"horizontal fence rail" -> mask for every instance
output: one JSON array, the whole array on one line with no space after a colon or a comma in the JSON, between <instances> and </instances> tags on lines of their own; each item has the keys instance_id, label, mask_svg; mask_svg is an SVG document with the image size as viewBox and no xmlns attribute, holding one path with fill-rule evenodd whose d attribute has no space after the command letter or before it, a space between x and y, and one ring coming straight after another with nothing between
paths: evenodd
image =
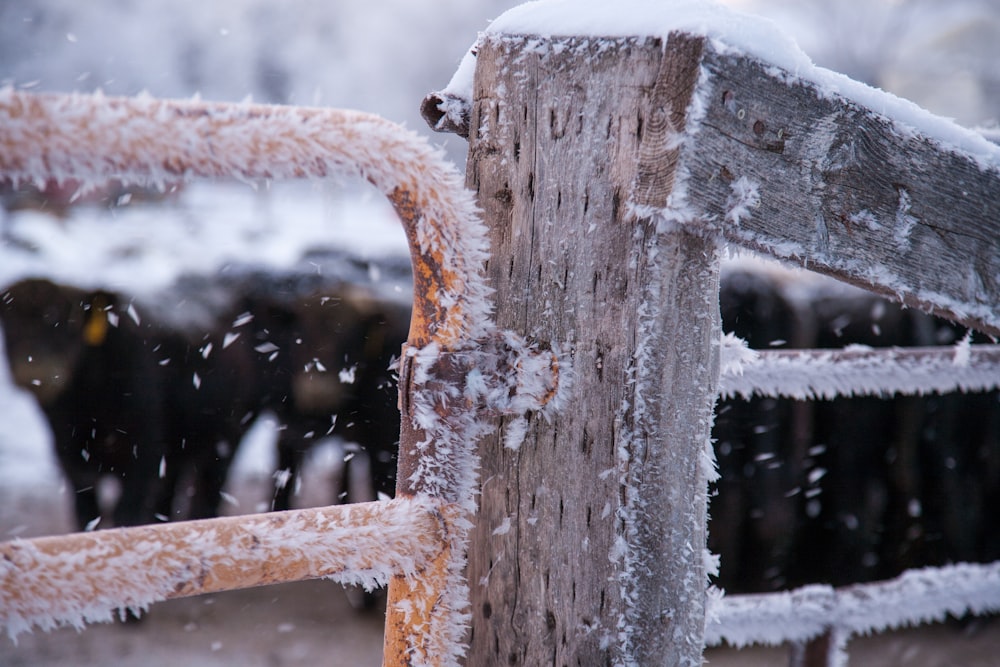
<instances>
[{"instance_id":1,"label":"horizontal fence rail","mask_svg":"<svg viewBox=\"0 0 1000 667\"><path fill-rule=\"evenodd\" d=\"M425 498L367 503L115 529L0 543L0 622L12 638L34 626L46 630L66 624L81 630L85 622L112 621L116 609L138 612L153 603L169 599L277 583L323 578L370 588L386 584L392 575L417 575L444 547L448 530L439 503Z\"/></svg>"},{"instance_id":2,"label":"horizontal fence rail","mask_svg":"<svg viewBox=\"0 0 1000 667\"><path fill-rule=\"evenodd\" d=\"M738 647L756 644L769 645L809 641L831 630L840 631L849 636L896 629L944 620L948 616L961 617L967 614L981 615L1000 611L1000 561L989 564L960 564L943 567L909 570L893 580L835 588L822 585L807 586L792 591L764 594L710 597L705 644L713 646L725 643Z\"/></svg>"},{"instance_id":3,"label":"horizontal fence rail","mask_svg":"<svg viewBox=\"0 0 1000 667\"><path fill-rule=\"evenodd\" d=\"M810 399L889 394L913 395L957 391L985 391L1000 388L1000 345L959 345L951 347L871 348L856 346L842 349L784 350L749 350L728 336L723 343L720 394L723 398L761 396Z\"/></svg>"}]
</instances>

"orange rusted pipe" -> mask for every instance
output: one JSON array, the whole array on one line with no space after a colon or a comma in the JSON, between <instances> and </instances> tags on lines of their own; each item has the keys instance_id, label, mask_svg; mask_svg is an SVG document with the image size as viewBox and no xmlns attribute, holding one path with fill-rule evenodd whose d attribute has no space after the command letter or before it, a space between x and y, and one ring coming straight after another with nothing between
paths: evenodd
<instances>
[{"instance_id":1,"label":"orange rusted pipe","mask_svg":"<svg viewBox=\"0 0 1000 667\"><path fill-rule=\"evenodd\" d=\"M108 621L116 608L142 609L159 600L321 577L372 586L386 582L389 573L414 575L442 552L447 528L433 501L398 499L388 502L377 502L105 530L0 543L0 621L12 636L37 625L45 629L66 624L82 626L83 621Z\"/></svg>"},{"instance_id":2,"label":"orange rusted pipe","mask_svg":"<svg viewBox=\"0 0 1000 667\"><path fill-rule=\"evenodd\" d=\"M410 248L415 277L415 301L409 343L420 348L433 341L447 347L474 335L483 326L481 304L488 291L480 271L487 243L471 197L453 166L416 134L373 114L337 109L156 99L146 96L129 98L76 94L31 94L8 88L0 89L0 174L17 180L76 179L86 184L111 179L160 186L196 177L254 179L315 178L352 174L365 178L390 199L401 219Z\"/></svg>"},{"instance_id":3,"label":"orange rusted pipe","mask_svg":"<svg viewBox=\"0 0 1000 667\"><path fill-rule=\"evenodd\" d=\"M70 179L95 182L113 178L132 183L161 185L195 177L257 179L317 177L348 173L365 177L389 198L401 219L410 248L414 277L414 304L407 349L448 351L482 335L491 326L486 283L481 271L488 245L472 199L454 168L423 140L408 131L377 116L352 111L249 104L227 104L86 95L29 94L7 88L0 91L0 174L19 180ZM421 664L453 664L461 650L459 634L467 621L467 596L462 570L473 493L464 487L436 500L447 534L446 544L416 576L399 569L390 586L385 665L406 665L418 657ZM412 415L405 412L400 461L412 456L425 432L412 427ZM435 459L434 464L474 471L474 447ZM416 501L437 488L429 488L420 481L402 480L399 497ZM428 628L451 629L444 639L429 639ZM110 546L119 538L101 535L87 538ZM193 528L177 523L177 540ZM241 585L241 574L220 586ZM462 434L451 425L449 433L460 440ZM126 542L139 533L124 532ZM112 604L133 604L127 598Z\"/></svg>"}]
</instances>

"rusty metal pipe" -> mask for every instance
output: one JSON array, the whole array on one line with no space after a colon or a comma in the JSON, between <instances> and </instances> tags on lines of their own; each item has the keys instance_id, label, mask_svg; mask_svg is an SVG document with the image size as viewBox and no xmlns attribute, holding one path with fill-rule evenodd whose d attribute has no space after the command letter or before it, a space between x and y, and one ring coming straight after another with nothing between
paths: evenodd
<instances>
[{"instance_id":1,"label":"rusty metal pipe","mask_svg":"<svg viewBox=\"0 0 1000 667\"><path fill-rule=\"evenodd\" d=\"M12 637L37 625L45 630L65 624L81 628L85 622L112 620L114 609L143 609L157 601L200 594L323 577L369 587L386 583L389 573L417 574L445 548L446 524L434 502L399 499L387 501L97 531L0 543L0 620Z\"/></svg>"},{"instance_id":2,"label":"rusty metal pipe","mask_svg":"<svg viewBox=\"0 0 1000 667\"><path fill-rule=\"evenodd\" d=\"M472 199L454 168L417 135L376 116L353 111L247 104L227 104L86 95L29 94L7 88L0 91L0 174L17 180L80 179L86 183L115 178L132 183L160 185L196 177L254 179L325 177L335 174L354 174L367 179L389 198L400 217L409 243L414 275L414 305L407 347L412 352L429 349L446 352L491 330L489 292L481 271L488 243ZM453 664L459 654L467 602L462 571L474 480L466 480L466 489L449 491L439 506L447 537L445 546L418 577L401 570L391 581L384 665ZM475 470L474 447L455 452L438 451L429 466ZM402 436L401 460L416 455L426 433L413 427L413 415L406 414ZM99 533L85 538L108 546L123 538L120 549L129 550L135 532ZM399 497L417 499L429 489L423 482L404 483ZM445 420L445 430L460 439L459 424ZM176 524L178 539L192 530L189 524ZM125 598L108 604L131 604ZM238 585L239 577L224 586Z\"/></svg>"}]
</instances>

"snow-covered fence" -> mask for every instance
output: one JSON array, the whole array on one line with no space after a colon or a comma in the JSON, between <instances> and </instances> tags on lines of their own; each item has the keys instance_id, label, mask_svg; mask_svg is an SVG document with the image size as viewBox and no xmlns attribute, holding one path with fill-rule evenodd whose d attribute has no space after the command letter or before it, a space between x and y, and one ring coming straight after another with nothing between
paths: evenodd
<instances>
[{"instance_id":1,"label":"snow-covered fence","mask_svg":"<svg viewBox=\"0 0 1000 667\"><path fill-rule=\"evenodd\" d=\"M723 239L812 268L984 331L1000 334L1000 237L998 205L1000 151L980 138L779 51L763 55L743 46L784 41L740 21L741 34L729 34L683 3L669 3L661 16L646 3L564 3L552 1L507 14L479 41L476 78L462 79L428 105L441 127L466 125L471 147L466 181L476 190L489 228L484 230L457 179L422 142L371 116L326 110L52 96L0 91L0 172L19 178L121 178L155 183L180 177L320 177L345 170L371 179L394 203L410 239L415 275L415 313L401 365L400 511L444 538L440 548L422 552L432 537L416 539L391 575L385 651L387 664L457 664L469 624L468 664L701 664L707 611L738 612L739 601L708 602L705 582L715 563L705 551L707 483L715 473L709 437L722 364L753 374L756 361L722 352L718 307L718 271ZM958 366L996 365L995 350L947 350ZM826 393L827 385L779 381L773 392ZM798 594L828 610L840 609L843 593ZM877 391L853 370L832 389ZM16 590L21 573L9 558L2 561L4 590ZM104 605L146 604L163 593L111 601ZM591 35L644 35L660 20L664 32L639 38ZM27 553L42 546L22 542L3 545ZM487 278L495 294L497 325L492 321ZM767 377L781 360L760 361ZM569 357L575 390L567 397ZM984 383L969 372L957 383ZM112 546L119 536L91 537ZM563 36L552 37L553 14ZM146 534L127 529L126 542Z\"/></svg>"},{"instance_id":2,"label":"snow-covered fence","mask_svg":"<svg viewBox=\"0 0 1000 667\"><path fill-rule=\"evenodd\" d=\"M1000 382L1000 345L970 345L967 338L952 348L930 347L876 349L860 346L843 349L750 351L736 336L723 338L720 394L723 398L761 396L784 397L802 400L829 399L839 396L884 395L888 394L919 395L934 393L987 391L996 388Z\"/></svg>"},{"instance_id":3,"label":"snow-covered fence","mask_svg":"<svg viewBox=\"0 0 1000 667\"><path fill-rule=\"evenodd\" d=\"M199 594L322 577L369 588L386 583L393 572L411 576L441 551L445 541L445 524L436 506L425 500L333 506L326 508L98 531L9 542L0 545L3 561L0 615L11 637L36 627L46 630L67 624L82 629L85 623L111 621L117 610L138 613L154 602Z\"/></svg>"},{"instance_id":4,"label":"snow-covered fence","mask_svg":"<svg viewBox=\"0 0 1000 667\"><path fill-rule=\"evenodd\" d=\"M943 567L909 570L893 580L869 584L858 584L836 589L823 585L808 586L788 592L710 598L706 628L706 644L719 645L725 642L738 647L754 644L775 645L792 642L799 654L792 664L820 665L835 664L846 659L845 646L851 636L902 628L943 620L949 615L960 618L968 614L983 614L1000 612L1000 561L989 564L961 564Z\"/></svg>"},{"instance_id":5,"label":"snow-covered fence","mask_svg":"<svg viewBox=\"0 0 1000 667\"><path fill-rule=\"evenodd\" d=\"M16 182L70 179L94 184L110 178L153 186L194 177L262 179L355 174L367 179L389 198L400 217L410 245L415 284L413 316L400 370L403 419L397 500L392 503L307 510L256 517L209 520L4 543L0 547L0 619L12 636L25 629L110 619L114 609L141 608L164 598L321 576L370 585L390 582L384 664L456 665L468 619L463 567L477 480L474 442L485 426L484 415L525 412L558 405L560 361L557 353L537 350L516 335L495 329L481 266L486 257L486 240L474 204L451 165L417 136L378 117L356 112L242 104L236 105L74 95L31 95L8 88L0 90L0 173Z\"/></svg>"},{"instance_id":6,"label":"snow-covered fence","mask_svg":"<svg viewBox=\"0 0 1000 667\"><path fill-rule=\"evenodd\" d=\"M485 31L447 88L426 98L423 113L432 127L469 137L468 185L477 190L491 238L490 283L497 289L497 324L538 340L573 340L575 392L569 409L550 422L507 420L480 446L483 482L469 565L473 619L469 664L700 664L704 639L725 635L718 625L705 635L705 610L737 612L739 598L705 604L705 584L714 560L704 551L706 483L715 474L709 437L716 393L816 396L998 387L997 347L961 346L943 350L744 353L720 342L717 293L720 251L725 241L806 267L993 335L1000 331L1000 149L976 135L904 102L814 66L772 27L698 3L568 3L555 0L514 9ZM821 607L832 612L851 596L892 592L892 582L847 592L825 590ZM971 598L966 606L952 602L922 619L953 610L986 611ZM820 636L840 623L835 613L816 629ZM777 627L794 627L792 607ZM790 632L779 641L808 640Z\"/></svg>"}]
</instances>

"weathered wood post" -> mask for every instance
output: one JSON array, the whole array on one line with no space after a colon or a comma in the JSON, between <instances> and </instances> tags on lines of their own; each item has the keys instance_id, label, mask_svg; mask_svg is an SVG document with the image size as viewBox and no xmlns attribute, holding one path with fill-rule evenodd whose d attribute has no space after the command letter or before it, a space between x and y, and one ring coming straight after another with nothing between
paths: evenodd
<instances>
[{"instance_id":1,"label":"weathered wood post","mask_svg":"<svg viewBox=\"0 0 1000 667\"><path fill-rule=\"evenodd\" d=\"M571 343L575 381L568 404L550 421L531 416L521 446L504 440L521 423L508 419L481 444L481 508L473 531L468 570L474 620L467 665L700 665L703 648L707 477L713 470L708 447L717 382L719 326L716 240L690 231L668 215L646 216L640 212L666 209L677 181L676 148L699 72L700 38L592 40L493 35L480 44L472 106L467 184L476 190L490 232L489 280L496 290L497 324L534 340Z\"/></svg>"}]
</instances>

